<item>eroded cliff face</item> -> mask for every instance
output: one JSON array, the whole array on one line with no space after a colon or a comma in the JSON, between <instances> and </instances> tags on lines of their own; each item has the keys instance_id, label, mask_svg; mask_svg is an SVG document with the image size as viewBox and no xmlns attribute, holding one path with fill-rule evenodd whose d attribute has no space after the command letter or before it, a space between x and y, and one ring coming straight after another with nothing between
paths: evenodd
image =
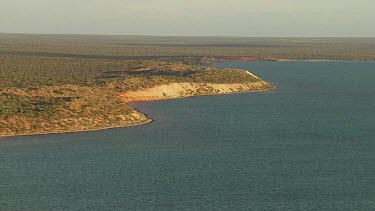
<instances>
[{"instance_id":1,"label":"eroded cliff face","mask_svg":"<svg viewBox=\"0 0 375 211\"><path fill-rule=\"evenodd\" d=\"M162 100L187 97L203 95L224 94L253 91L265 91L273 89L273 86L266 82L262 81L261 82L249 83L224 84L204 83L174 83L163 85L161 85L151 88L123 93L121 96L125 103L133 102L138 101L145 101Z\"/></svg>"}]
</instances>

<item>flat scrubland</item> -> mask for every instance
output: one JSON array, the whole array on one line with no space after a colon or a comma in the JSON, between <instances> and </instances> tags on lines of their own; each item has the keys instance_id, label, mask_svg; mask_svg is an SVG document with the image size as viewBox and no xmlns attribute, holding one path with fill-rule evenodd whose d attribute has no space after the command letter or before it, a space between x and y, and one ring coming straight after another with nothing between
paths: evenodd
<instances>
[{"instance_id":1,"label":"flat scrubland","mask_svg":"<svg viewBox=\"0 0 375 211\"><path fill-rule=\"evenodd\" d=\"M0 136L30 134L54 133L120 127L145 123L151 121L145 115L129 107L126 103L134 101L157 100L208 94L218 94L248 91L263 91L275 88L274 86L253 75L241 70L213 68L202 64L220 61L285 60L375 60L375 38L241 38L219 37L168 37L134 36L54 35L0 34Z\"/></svg>"},{"instance_id":2,"label":"flat scrubland","mask_svg":"<svg viewBox=\"0 0 375 211\"><path fill-rule=\"evenodd\" d=\"M121 60L132 59L146 59L150 60L161 59L167 59L172 61L199 62L206 57L213 57L216 59L237 60L243 57L247 57L257 59L278 59L301 60L375 60L375 38L245 38L223 37L168 37L146 36L107 36L85 35L40 35L0 34L0 54L44 56L55 57L85 58L100 59L117 59Z\"/></svg>"}]
</instances>

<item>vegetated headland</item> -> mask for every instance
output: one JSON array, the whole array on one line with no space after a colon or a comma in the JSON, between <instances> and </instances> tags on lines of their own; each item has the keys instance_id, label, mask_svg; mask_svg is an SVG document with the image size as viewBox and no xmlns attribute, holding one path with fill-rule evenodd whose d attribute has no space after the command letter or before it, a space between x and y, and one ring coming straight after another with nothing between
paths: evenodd
<instances>
[{"instance_id":1,"label":"vegetated headland","mask_svg":"<svg viewBox=\"0 0 375 211\"><path fill-rule=\"evenodd\" d=\"M353 38L327 39L299 38L238 38L216 37L174 37L55 35L0 34L0 136L27 135L95 130L144 124L151 121L148 117L130 107L128 102L168 99L200 95L219 94L250 91L265 91L275 89L273 85L245 71L232 69L214 68L206 65L214 62L225 61L296 60L315 60L324 59L347 60L375 60L375 39L371 38L357 39Z\"/></svg>"}]
</instances>

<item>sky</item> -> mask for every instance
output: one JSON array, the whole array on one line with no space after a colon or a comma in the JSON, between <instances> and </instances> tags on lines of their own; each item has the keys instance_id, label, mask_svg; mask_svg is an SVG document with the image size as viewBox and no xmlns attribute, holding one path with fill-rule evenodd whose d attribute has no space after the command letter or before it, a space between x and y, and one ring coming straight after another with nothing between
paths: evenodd
<instances>
[{"instance_id":1,"label":"sky","mask_svg":"<svg viewBox=\"0 0 375 211\"><path fill-rule=\"evenodd\" d=\"M100 34L133 35L202 36L234 36L259 37L375 37L375 0L226 0L0 0L0 32L5 33L71 34Z\"/></svg>"}]
</instances>

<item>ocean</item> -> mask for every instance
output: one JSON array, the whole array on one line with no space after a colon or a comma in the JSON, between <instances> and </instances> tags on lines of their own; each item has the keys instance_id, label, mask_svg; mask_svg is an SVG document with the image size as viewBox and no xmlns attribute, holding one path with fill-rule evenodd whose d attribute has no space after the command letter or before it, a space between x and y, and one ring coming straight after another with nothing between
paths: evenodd
<instances>
[{"instance_id":1,"label":"ocean","mask_svg":"<svg viewBox=\"0 0 375 211\"><path fill-rule=\"evenodd\" d=\"M4 138L0 138L0 210L196 210L375 210L375 62L352 62L336 61L300 62L233 62L219 63L214 66L245 69L274 84L278 89L267 92L194 97L190 98L131 104L155 120L150 124L134 127L87 132Z\"/></svg>"}]
</instances>

